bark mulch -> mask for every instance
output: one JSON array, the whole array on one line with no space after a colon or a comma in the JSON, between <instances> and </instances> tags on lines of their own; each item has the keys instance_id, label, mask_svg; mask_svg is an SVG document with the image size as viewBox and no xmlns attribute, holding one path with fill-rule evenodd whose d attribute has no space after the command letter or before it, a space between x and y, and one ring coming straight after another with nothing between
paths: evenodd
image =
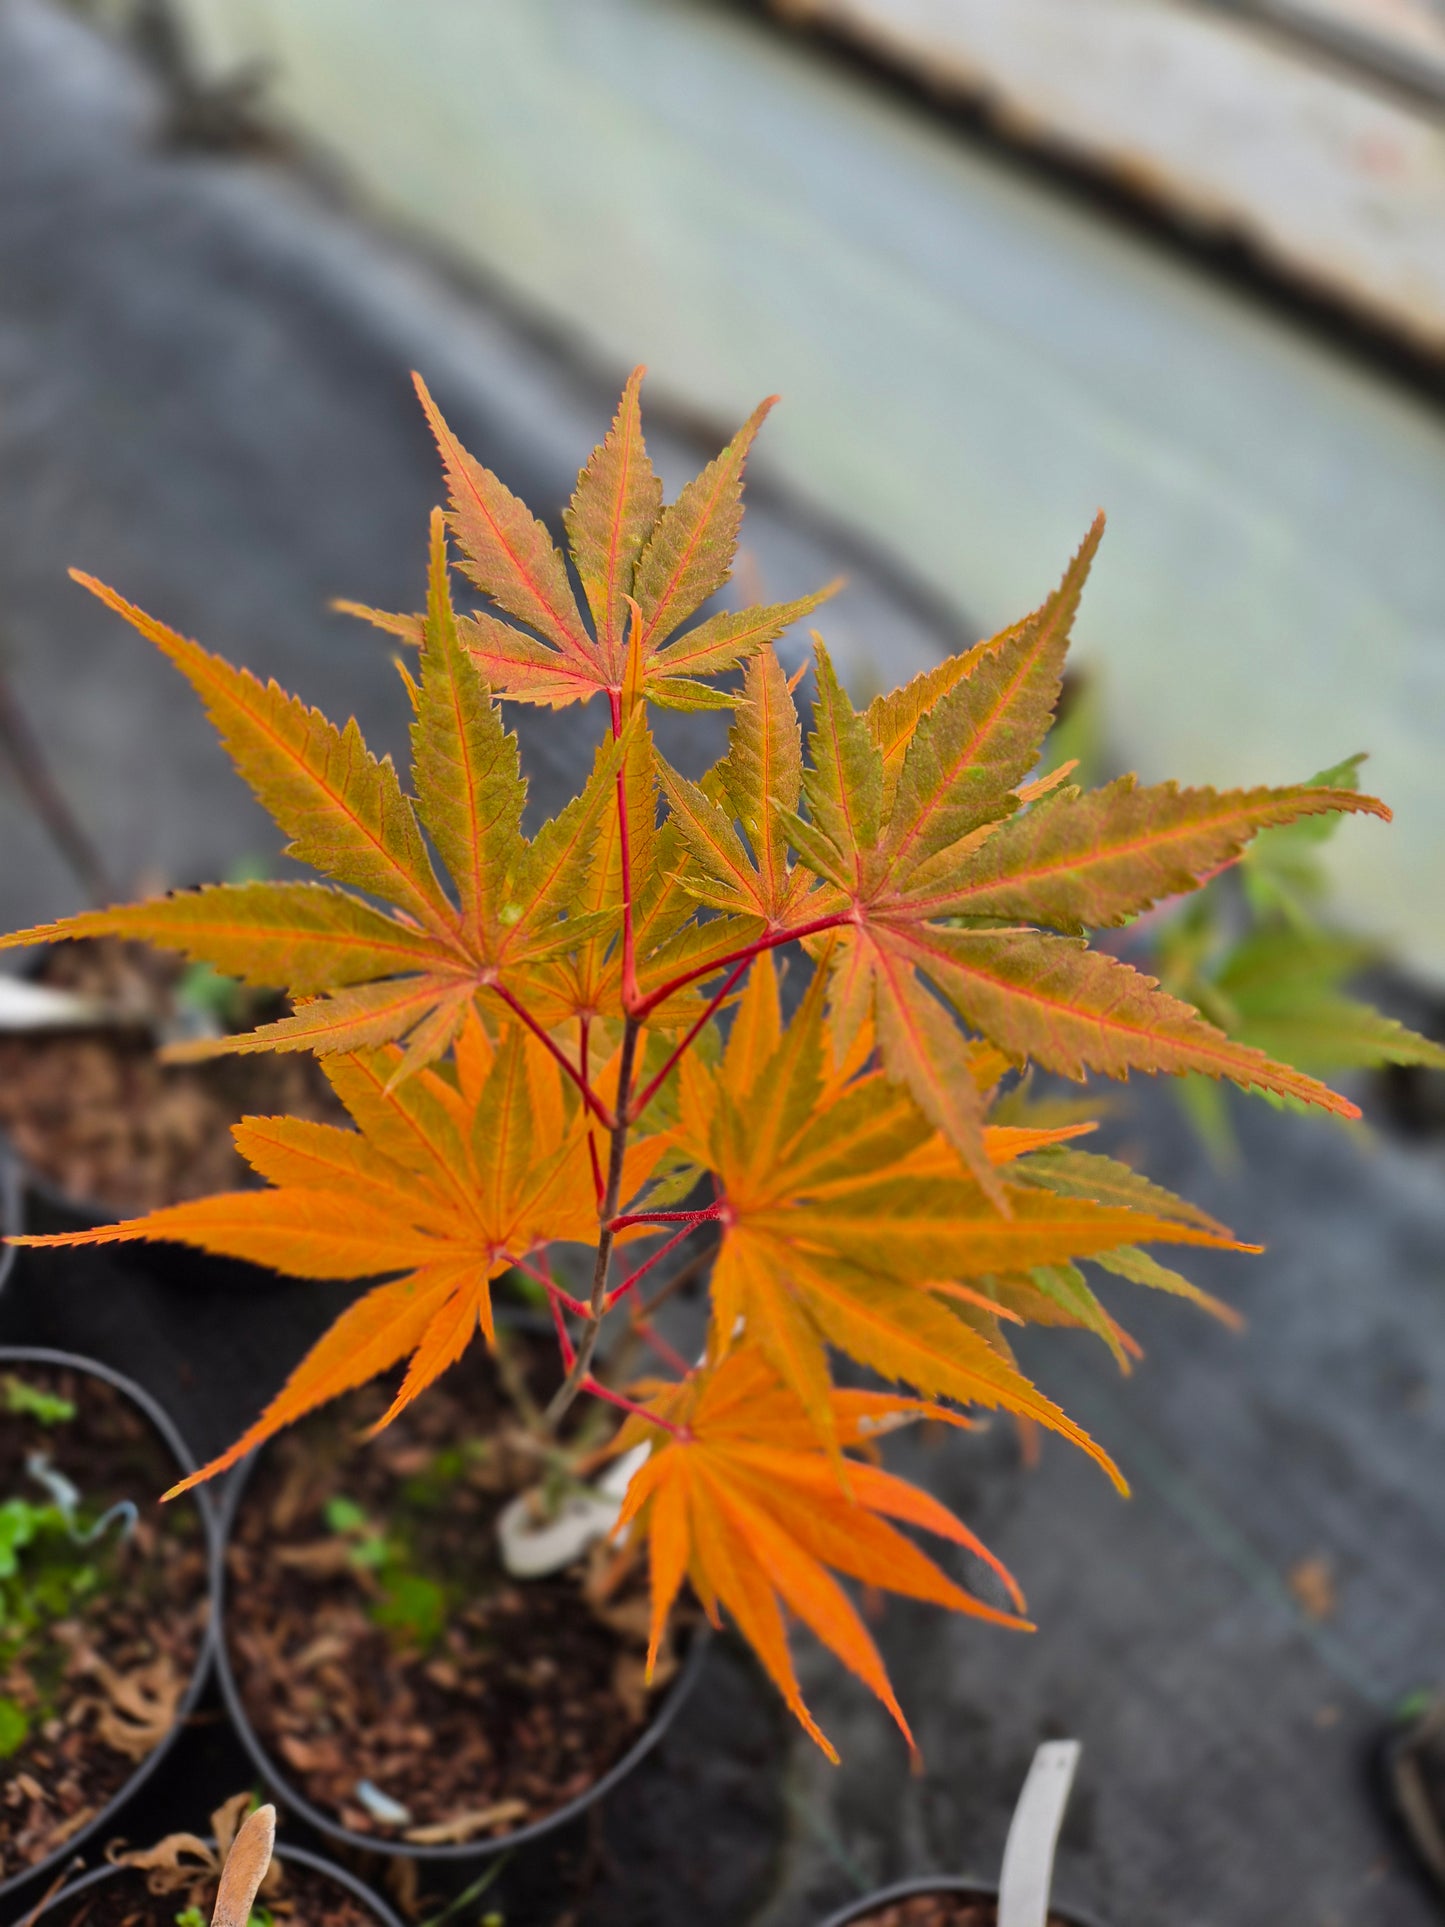
<instances>
[{"instance_id":1,"label":"bark mulch","mask_svg":"<svg viewBox=\"0 0 1445 1927\"><path fill-rule=\"evenodd\" d=\"M127 1215L258 1182L234 1149L229 1127L245 1115L287 1114L345 1124L346 1116L312 1056L302 1053L231 1056L191 1065L165 1065L158 1055L154 1026L171 1016L184 967L139 945L98 940L56 945L41 956L36 981L117 1002L136 1017L132 1027L0 1035L0 1131L38 1175L68 1195ZM248 1005L224 1017L226 1028L246 1029L284 1012L283 1003L252 996Z\"/></svg>"},{"instance_id":2,"label":"bark mulch","mask_svg":"<svg viewBox=\"0 0 1445 1927\"><path fill-rule=\"evenodd\" d=\"M103 1381L52 1366L0 1363L0 1500L45 1506L48 1493L26 1464L40 1455L80 1494L80 1530L122 1499L134 1502L139 1518L128 1537L113 1524L90 1546L45 1538L43 1568L31 1547L19 1546L16 1572L0 1581L0 1701L9 1701L11 1733L18 1714L28 1729L0 1764L0 1879L35 1864L65 1843L109 1802L171 1729L196 1664L207 1615L206 1556L202 1523L193 1501L160 1507L158 1495L176 1479L176 1464L148 1421L122 1393ZM94 1578L79 1588L68 1579L52 1596L61 1617L42 1614L28 1631L16 1617L34 1603L33 1578L63 1571L88 1570ZM75 1417L51 1424L11 1408L12 1383L73 1402Z\"/></svg>"},{"instance_id":3,"label":"bark mulch","mask_svg":"<svg viewBox=\"0 0 1445 1927\"><path fill-rule=\"evenodd\" d=\"M301 1792L357 1832L438 1846L503 1835L548 1815L594 1785L642 1733L675 1666L667 1655L650 1692L643 1683L648 1601L640 1567L601 1597L604 1572L616 1580L615 1555L600 1548L589 1565L522 1583L505 1574L496 1551L493 1520L518 1489L535 1483L537 1467L508 1432L492 1366L480 1345L372 1442L358 1437L388 1406L386 1391L372 1386L303 1422L266 1447L241 1500L228 1558L227 1645L240 1696L257 1733ZM365 1782L408 1811L406 1820L379 1819L356 1791ZM337 1533L334 1500L367 1523ZM549 1347L538 1341L537 1370L556 1369Z\"/></svg>"}]
</instances>

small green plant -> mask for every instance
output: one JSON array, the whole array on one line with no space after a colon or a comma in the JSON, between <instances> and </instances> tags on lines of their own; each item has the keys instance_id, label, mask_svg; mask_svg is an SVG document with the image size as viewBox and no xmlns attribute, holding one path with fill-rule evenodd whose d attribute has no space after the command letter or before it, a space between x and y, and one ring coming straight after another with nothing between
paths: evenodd
<instances>
[{"instance_id":1,"label":"small green plant","mask_svg":"<svg viewBox=\"0 0 1445 1927\"><path fill-rule=\"evenodd\" d=\"M0 1504L0 1675L29 1655L40 1632L68 1618L97 1587L101 1575L94 1560L75 1542L73 1518L57 1503L35 1504L14 1496ZM18 1751L31 1732L35 1715L13 1698L0 1699L0 1757L9 1757ZM41 1711L48 1712L48 1696L38 1669L31 1682L41 1689Z\"/></svg>"},{"instance_id":2,"label":"small green plant","mask_svg":"<svg viewBox=\"0 0 1445 1927\"><path fill-rule=\"evenodd\" d=\"M1388 959L1385 946L1369 938L1345 934L1328 921L1331 885L1318 853L1339 826L1339 817L1317 816L1262 832L1232 866L1147 933L1161 980L1171 992L1192 1004L1232 1039L1317 1076L1397 1064L1445 1071L1445 1049L1348 993L1351 980ZM1195 1075L1179 1085L1180 1099L1207 1144L1221 1156L1232 1155L1235 1144L1227 1106L1218 1085ZM1363 757L1356 755L1311 780L1318 785L1354 789ZM1265 1094L1280 1107L1297 1107L1288 1095Z\"/></svg>"},{"instance_id":3,"label":"small green plant","mask_svg":"<svg viewBox=\"0 0 1445 1927\"><path fill-rule=\"evenodd\" d=\"M357 1572L369 1574L376 1591L368 1606L369 1616L400 1643L425 1651L433 1647L445 1628L454 1601L449 1587L418 1569L413 1551L400 1534L384 1532L374 1524L360 1504L338 1494L327 1501L325 1517L329 1530L349 1543L349 1563Z\"/></svg>"},{"instance_id":4,"label":"small green plant","mask_svg":"<svg viewBox=\"0 0 1445 1927\"><path fill-rule=\"evenodd\" d=\"M33 1418L46 1427L70 1422L75 1417L76 1408L73 1402L35 1386L13 1375L7 1375L3 1380L4 1408L9 1415Z\"/></svg>"},{"instance_id":5,"label":"small green plant","mask_svg":"<svg viewBox=\"0 0 1445 1927\"><path fill-rule=\"evenodd\" d=\"M28 1714L11 1698L0 1698L0 1758L7 1758L16 1753L29 1735L31 1723Z\"/></svg>"},{"instance_id":6,"label":"small green plant","mask_svg":"<svg viewBox=\"0 0 1445 1927\"><path fill-rule=\"evenodd\" d=\"M24 1462L26 1475L47 1497L42 1501L17 1492L0 1501L0 1679L23 1675L22 1689L0 1697L0 1759L14 1756L26 1742L37 1721L51 1714L66 1658L49 1639L50 1629L68 1620L102 1587L118 1541L134 1518L134 1507L126 1502L99 1513L85 1507L81 1494L51 1463L47 1453L33 1450ZM66 1425L76 1416L75 1404L11 1374L0 1381L5 1411L49 1428ZM122 1534L106 1537L111 1524L124 1521Z\"/></svg>"}]
</instances>

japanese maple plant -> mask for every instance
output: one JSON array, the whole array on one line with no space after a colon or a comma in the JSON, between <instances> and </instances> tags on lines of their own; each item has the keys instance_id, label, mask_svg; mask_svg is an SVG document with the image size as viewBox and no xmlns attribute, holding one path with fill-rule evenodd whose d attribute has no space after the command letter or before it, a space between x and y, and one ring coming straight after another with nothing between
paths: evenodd
<instances>
[{"instance_id":1,"label":"japanese maple plant","mask_svg":"<svg viewBox=\"0 0 1445 1927\"><path fill-rule=\"evenodd\" d=\"M1019 1071L1201 1073L1352 1116L1354 1107L1310 1077L1235 1041L1085 937L1207 880L1261 829L1322 811L1388 811L1350 788L1183 789L1124 778L1082 794L1064 768L1035 772L1101 521L1033 614L856 711L819 639L808 745L774 642L825 598L697 615L728 579L738 537L744 462L769 403L668 506L643 444L637 371L565 514L571 569L540 522L459 444L421 388L446 472L451 511L433 516L426 613L357 611L415 650L401 674L412 711L412 795L360 737L79 576L190 679L241 774L290 839L289 852L332 881L224 884L74 917L7 941L107 936L149 940L291 997L290 1015L192 1051L315 1051L357 1128L248 1116L235 1141L266 1185L43 1243L170 1239L315 1279L375 1279L308 1354L249 1431L196 1477L209 1478L307 1410L409 1359L384 1425L495 1325L490 1283L515 1267L547 1293L560 1354L555 1395L529 1422L554 1460L597 1439L562 1420L583 1396L617 1409L611 1452L646 1445L621 1509L628 1554L649 1553L653 1652L685 1580L714 1621L731 1618L818 1743L788 1655L786 1615L806 1623L905 1722L873 1642L834 1573L1008 1625L1024 1625L1019 1589L957 1517L879 1465L876 1439L902 1423L1000 1408L1065 1435L1123 1483L1104 1452L1027 1380L1006 1336L1028 1322L1091 1328L1125 1361L1131 1342L1079 1272L1078 1262L1221 1309L1144 1246L1236 1246L1226 1229L1122 1165L1073 1144L1091 1126L1032 1108ZM526 786L502 702L559 708L598 697L608 726L581 792L529 839L522 830ZM667 766L649 727L653 708L731 710L727 754L697 783ZM652 1319L681 1268L711 1272L706 1351L694 1362L670 1349ZM1017 1614L978 1599L934 1565L900 1524L955 1542L992 1565ZM614 1311L657 1356L646 1377L627 1376L599 1340ZM853 1360L889 1389L840 1389L835 1356ZM453 608L452 553L486 607Z\"/></svg>"}]
</instances>

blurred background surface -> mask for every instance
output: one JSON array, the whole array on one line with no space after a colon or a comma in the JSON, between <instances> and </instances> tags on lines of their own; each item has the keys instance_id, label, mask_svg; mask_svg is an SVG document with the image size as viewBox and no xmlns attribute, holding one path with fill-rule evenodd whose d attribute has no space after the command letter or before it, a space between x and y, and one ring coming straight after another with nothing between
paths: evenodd
<instances>
[{"instance_id":1,"label":"blurred background surface","mask_svg":"<svg viewBox=\"0 0 1445 1927\"><path fill-rule=\"evenodd\" d=\"M419 367L467 444L552 522L631 365L648 362L653 451L674 487L764 394L781 391L750 481L743 571L772 600L848 575L823 625L860 700L1037 603L1102 503L1112 521L1078 631L1108 761L1190 781L1293 781L1362 748L1396 825L1348 824L1330 846L1337 917L1394 947L1398 1012L1428 1026L1445 976L1440 725L1445 680L1445 13L1423 0L477 0L0 0L0 906L7 928L77 907L84 887L37 806L36 759L116 886L200 880L275 850L271 829L231 774L183 683L65 577L76 565L401 753L406 717L385 641L328 612L330 597L415 607L437 467L406 376ZM1380 1103L1370 1141L1259 1108L1240 1117L1244 1157L1214 1169L1162 1094L1131 1093L1115 1134L1147 1168L1272 1247L1250 1276L1199 1273L1249 1312L1242 1342L1164 1304L1134 1320L1150 1356L1129 1384L1078 1344L1033 1347L1031 1368L1132 1470L1131 1507L1056 1447L1030 1472L1003 1429L911 1462L1022 1574L1043 1632L1005 1653L968 1628L894 1610L879 1632L929 1761L918 1780L862 1694L806 1659L811 1690L848 1763L833 1773L800 1742L779 1763L779 1808L718 1917L804 1927L861 1884L930 1867L995 1869L1012 1797L1036 1739L1066 1729L1086 1741L1085 1792L1064 1839L1062 1889L1119 1927L1416 1926L1437 1917L1372 1789L1372 1752L1398 1702L1445 1679L1445 1155L1439 1135L1403 1136ZM538 807L553 809L583 763L586 728L521 720ZM606 1919L676 1921L679 1889L661 1878ZM699 721L666 745L693 772L715 751ZM29 1287L50 1336L76 1335L66 1305ZM284 1367L253 1334L239 1341L258 1376Z\"/></svg>"},{"instance_id":2,"label":"blurred background surface","mask_svg":"<svg viewBox=\"0 0 1445 1927\"><path fill-rule=\"evenodd\" d=\"M406 8L344 0L183 0L201 72L216 82L251 70L275 105L380 212L431 239L604 368L648 362L657 392L722 424L781 390L760 466L899 558L961 617L989 631L1038 599L1102 503L1112 528L1078 631L1084 656L1099 661L1121 754L1148 775L1236 781L1302 777L1364 746L1400 820L1389 840L1346 831L1335 856L1351 907L1445 980L1445 893L1418 890L1443 823L1435 766L1445 694L1444 422L1391 380L1269 303L1044 172L1020 169L1017 142L1131 196L1181 233L1236 245L1253 266L1430 357L1445 357L1445 15L1422 6L1298 7L1299 32L1281 33L1278 7L1224 8L1166 0L777 0L776 17L818 32L785 34L763 8L650 0L410 0ZM1328 51L1331 24L1409 63L1414 90ZM967 136L950 102L1017 137L1012 151ZM875 53L897 85L836 51Z\"/></svg>"}]
</instances>

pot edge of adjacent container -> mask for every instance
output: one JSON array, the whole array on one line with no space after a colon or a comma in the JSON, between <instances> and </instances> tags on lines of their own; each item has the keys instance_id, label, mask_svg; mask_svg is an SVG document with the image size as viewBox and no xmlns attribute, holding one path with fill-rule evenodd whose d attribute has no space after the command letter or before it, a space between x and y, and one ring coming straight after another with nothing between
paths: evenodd
<instances>
[{"instance_id":1,"label":"pot edge of adjacent container","mask_svg":"<svg viewBox=\"0 0 1445 1927\"><path fill-rule=\"evenodd\" d=\"M174 1746L205 1688L215 1654L220 1617L214 1590L217 1538L215 1512L208 1493L193 1490L204 1538L208 1614L191 1674L170 1729L99 1812L41 1860L0 1879L0 1900L36 1886L44 1876L57 1870L103 1827L112 1823L152 1777ZM52 1347L0 1343L0 1366L32 1364L75 1370L103 1380L125 1395L147 1418L184 1474L194 1471L198 1464L171 1416L155 1396L122 1373L96 1359Z\"/></svg>"},{"instance_id":2,"label":"pot edge of adjacent container","mask_svg":"<svg viewBox=\"0 0 1445 1927\"><path fill-rule=\"evenodd\" d=\"M349 1870L321 1856L295 1846L277 1845L274 1858L284 1864L289 1861L321 1873L348 1891L373 1914L378 1927L401 1927L400 1919L382 1897ZM52 1911L81 1892L102 1884L108 1879L139 1870L112 1863L107 1863L77 1876L47 1900L33 1916L34 1927L42 1927ZM31 1916L23 1916L22 1927L31 1927ZM214 1846L215 1840L207 1835L206 1844Z\"/></svg>"},{"instance_id":3,"label":"pot edge of adjacent container","mask_svg":"<svg viewBox=\"0 0 1445 1927\"><path fill-rule=\"evenodd\" d=\"M26 1172L19 1157L0 1134L0 1237L7 1238L23 1234L25 1227L25 1192ZM0 1294L4 1289L19 1255L18 1247L0 1242Z\"/></svg>"},{"instance_id":4,"label":"pot edge of adjacent container","mask_svg":"<svg viewBox=\"0 0 1445 1927\"><path fill-rule=\"evenodd\" d=\"M877 1890L848 1903L819 1923L819 1927L851 1927L868 1913L884 1906L916 1896L944 1893L975 1898L997 1900L998 1883L961 1876L934 1874L914 1877ZM1097 1916L1061 1902L1050 1900L1050 1911L1069 1923L1069 1927L1107 1927Z\"/></svg>"}]
</instances>

